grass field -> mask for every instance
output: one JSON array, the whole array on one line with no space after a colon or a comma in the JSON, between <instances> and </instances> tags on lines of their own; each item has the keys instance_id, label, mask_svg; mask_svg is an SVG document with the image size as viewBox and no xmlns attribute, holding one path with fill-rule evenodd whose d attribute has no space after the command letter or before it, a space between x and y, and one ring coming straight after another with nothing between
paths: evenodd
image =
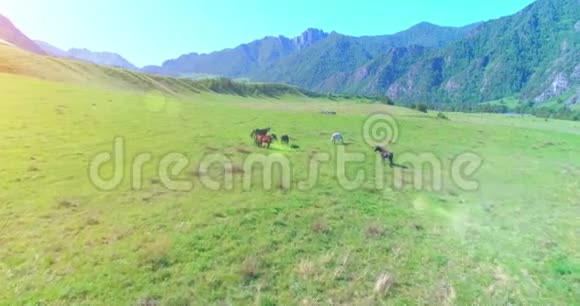
<instances>
[{"instance_id":1,"label":"grass field","mask_svg":"<svg viewBox=\"0 0 580 306\"><path fill-rule=\"evenodd\" d=\"M578 245L580 209L580 123L490 115L451 113L449 122L403 108L289 95L270 99L201 93L182 99L81 87L0 73L0 244L0 304L90 304L119 305L157 303L165 305L414 304L533 304L571 305L577 303L580 290L580 251ZM294 187L263 190L258 179L249 191L241 188L242 171L236 171L233 190L211 191L201 185L195 169L204 155L222 153L239 166L251 153L281 153L290 160L295 181L306 178L310 157L317 152L336 157L336 147L328 142L331 132L342 131L349 144L345 150L367 154L365 161L348 165L347 174L362 168L368 176L360 188L348 192L336 182L334 162L322 164L319 179L311 190L303 192ZM483 166L474 174L480 185L477 191L464 191L445 179L441 191L395 189L390 184L379 190L372 184L376 158L360 132L366 117L378 111L391 113L399 124L399 140L390 147L397 155L431 153L440 159L447 174L453 157L463 152L474 152L483 159ZM124 181L112 191L99 191L88 178L89 163L99 152L112 151L115 136L125 139ZM183 153L190 161L186 170L176 176L194 183L193 191L171 191L160 185L157 164L169 152ZM290 133L299 149L288 149L276 143L270 151L255 147L248 135L253 128L271 126L276 134ZM138 191L131 188L131 160L146 151L154 158L144 166L144 187ZM322 109L338 111L336 116L319 114ZM395 169L384 169L387 179ZM226 174L212 173L217 178Z\"/></svg>"},{"instance_id":2,"label":"grass field","mask_svg":"<svg viewBox=\"0 0 580 306\"><path fill-rule=\"evenodd\" d=\"M508 109L512 110L516 108L521 102L517 97L507 97L507 98L496 100L485 102L485 104L496 105L505 105Z\"/></svg>"},{"instance_id":3,"label":"grass field","mask_svg":"<svg viewBox=\"0 0 580 306\"><path fill-rule=\"evenodd\" d=\"M572 89L567 92L559 96L548 99L538 104L537 107L547 109L559 109L565 106L565 102L570 100L576 92L576 89ZM515 97L508 97L501 99L495 100L482 103L496 106L503 105L506 107L509 112L514 112L520 105L527 103ZM577 110L580 109L580 104L576 103L568 106L573 110Z\"/></svg>"}]
</instances>

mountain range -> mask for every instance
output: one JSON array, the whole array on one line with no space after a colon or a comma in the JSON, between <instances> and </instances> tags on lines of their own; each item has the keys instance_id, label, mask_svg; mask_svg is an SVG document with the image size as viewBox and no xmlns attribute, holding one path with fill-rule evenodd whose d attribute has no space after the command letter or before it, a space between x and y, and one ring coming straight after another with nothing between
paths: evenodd
<instances>
[{"instance_id":1,"label":"mountain range","mask_svg":"<svg viewBox=\"0 0 580 306\"><path fill-rule=\"evenodd\" d=\"M424 22L398 33L387 35L357 37L310 28L297 37L269 36L237 47L205 54L191 53L165 61L161 66L147 66L140 69L145 73L187 78L217 76L261 82L284 83L323 93L340 93L374 95L385 95L402 102L480 102L508 97L514 97L539 104L554 97L564 97L569 104L576 102L580 96L580 2L576 0L538 0L514 15L461 27L444 27ZM87 61L98 64L139 70L118 54L106 52L94 52L84 49L72 49L65 51L40 41L32 42L5 18L0 18L0 39L32 52Z\"/></svg>"},{"instance_id":2,"label":"mountain range","mask_svg":"<svg viewBox=\"0 0 580 306\"><path fill-rule=\"evenodd\" d=\"M34 41L19 30L7 17L0 15L0 42L18 47L25 50L41 55L49 55L57 57L77 59L90 62L101 65L118 67L127 69L138 70L138 68L121 56L117 54L109 52L95 52L85 49L79 49L73 48L66 51L58 48L48 43L41 41Z\"/></svg>"},{"instance_id":3,"label":"mountain range","mask_svg":"<svg viewBox=\"0 0 580 306\"><path fill-rule=\"evenodd\" d=\"M197 74L216 75L234 78L248 78L256 81L283 82L315 90L338 92L345 91L344 87L328 88L323 83L328 79L346 72L350 72L381 56L393 48L410 47L419 45L427 49L434 49L443 47L454 41L463 37L478 25L471 25L459 28L438 26L428 23L421 23L409 29L392 35L354 37L333 32L327 33L319 29L310 28L297 37L289 38L283 36L267 37L230 49L205 54L191 53L166 61L160 66L149 66L142 68L145 72L175 76L186 76L193 73Z\"/></svg>"},{"instance_id":4,"label":"mountain range","mask_svg":"<svg viewBox=\"0 0 580 306\"><path fill-rule=\"evenodd\" d=\"M515 15L487 22L481 25L467 37L452 43L446 47L426 54L408 66L405 73L394 82L383 84L382 88L388 88L386 94L396 99L438 101L467 101L478 102L518 95L521 100L539 102L573 91L573 99L577 100L580 90L580 0L538 0Z\"/></svg>"},{"instance_id":5,"label":"mountain range","mask_svg":"<svg viewBox=\"0 0 580 306\"><path fill-rule=\"evenodd\" d=\"M45 53L56 57L76 59L93 63L100 65L115 67L133 70L138 70L138 68L120 55L112 52L96 52L83 48L72 48L68 50L63 50L48 43L43 41L36 40L35 42Z\"/></svg>"},{"instance_id":6,"label":"mountain range","mask_svg":"<svg viewBox=\"0 0 580 306\"><path fill-rule=\"evenodd\" d=\"M268 37L231 49L205 54L192 53L164 62L162 66L145 67L143 71L174 76L185 76L197 73L247 79L257 81L286 83L321 92L375 95L386 95L396 100L411 102L480 102L515 96L523 100L540 103L553 97L565 95L569 102L576 102L580 94L580 2L576 0L538 0L514 15L462 27L443 27L427 23L421 23L405 31L391 35L355 37L312 29L293 39L282 37Z\"/></svg>"}]
</instances>

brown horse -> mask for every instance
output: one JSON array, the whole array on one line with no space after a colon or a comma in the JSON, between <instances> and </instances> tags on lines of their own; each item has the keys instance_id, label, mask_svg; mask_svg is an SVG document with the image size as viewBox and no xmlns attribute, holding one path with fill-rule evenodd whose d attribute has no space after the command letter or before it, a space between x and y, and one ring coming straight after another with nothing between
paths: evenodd
<instances>
[{"instance_id":1,"label":"brown horse","mask_svg":"<svg viewBox=\"0 0 580 306\"><path fill-rule=\"evenodd\" d=\"M276 136L277 135L271 134L273 135L257 135L256 137L256 141L257 145L263 147L264 144L268 145L265 147L269 148L271 143L278 140Z\"/></svg>"}]
</instances>

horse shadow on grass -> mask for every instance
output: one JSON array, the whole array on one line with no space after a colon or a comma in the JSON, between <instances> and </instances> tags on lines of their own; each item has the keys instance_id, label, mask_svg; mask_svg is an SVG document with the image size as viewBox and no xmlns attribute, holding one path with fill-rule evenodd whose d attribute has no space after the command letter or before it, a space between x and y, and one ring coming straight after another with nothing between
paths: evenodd
<instances>
[{"instance_id":1,"label":"horse shadow on grass","mask_svg":"<svg viewBox=\"0 0 580 306\"><path fill-rule=\"evenodd\" d=\"M266 147L260 148L266 150L280 152L293 152L302 151L300 146L295 144L290 144L292 145L272 145L271 147L267 148Z\"/></svg>"},{"instance_id":2,"label":"horse shadow on grass","mask_svg":"<svg viewBox=\"0 0 580 306\"><path fill-rule=\"evenodd\" d=\"M401 164L393 163L391 166L391 168L396 168L409 169L409 167Z\"/></svg>"}]
</instances>

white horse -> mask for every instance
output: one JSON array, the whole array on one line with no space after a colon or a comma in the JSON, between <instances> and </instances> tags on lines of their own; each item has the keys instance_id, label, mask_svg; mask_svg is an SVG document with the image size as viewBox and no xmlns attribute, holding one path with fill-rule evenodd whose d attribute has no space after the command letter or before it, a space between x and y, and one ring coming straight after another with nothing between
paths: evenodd
<instances>
[{"instance_id":1,"label":"white horse","mask_svg":"<svg viewBox=\"0 0 580 306\"><path fill-rule=\"evenodd\" d=\"M337 132L337 133L332 134L331 139L332 142L335 143L337 142L344 143L342 134Z\"/></svg>"}]
</instances>

